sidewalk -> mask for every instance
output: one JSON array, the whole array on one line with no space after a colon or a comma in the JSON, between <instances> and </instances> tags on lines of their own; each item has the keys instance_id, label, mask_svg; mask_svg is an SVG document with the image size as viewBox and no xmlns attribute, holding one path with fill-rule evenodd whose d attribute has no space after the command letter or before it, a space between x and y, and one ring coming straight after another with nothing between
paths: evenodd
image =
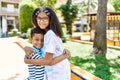
<instances>
[{"instance_id":1,"label":"sidewalk","mask_svg":"<svg viewBox=\"0 0 120 80\"><path fill-rule=\"evenodd\" d=\"M24 54L25 54L24 52L17 44L13 43L15 39L16 38L0 38L0 80L25 80L25 79L27 76L28 75L27 70L27 66L24 62L23 59L24 61Z\"/></svg>"}]
</instances>

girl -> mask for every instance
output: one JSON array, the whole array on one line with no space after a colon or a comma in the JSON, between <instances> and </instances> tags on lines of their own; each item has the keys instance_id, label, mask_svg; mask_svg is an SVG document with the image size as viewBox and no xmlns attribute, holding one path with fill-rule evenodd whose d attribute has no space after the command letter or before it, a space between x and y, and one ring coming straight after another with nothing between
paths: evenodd
<instances>
[{"instance_id":1,"label":"girl","mask_svg":"<svg viewBox=\"0 0 120 80\"><path fill-rule=\"evenodd\" d=\"M48 8L38 7L40 8L36 8L33 13L32 17L32 21L35 27L40 27L38 28L42 29L46 31L46 34L44 36L44 43L45 51L46 55L45 58L41 58L36 60L30 60L25 58L25 63L29 64L42 65L47 65L45 69L46 69L47 79L48 80L70 80L70 66L67 58L71 57L69 53L66 57L66 55L64 55L64 49L62 43L61 36L62 38L62 30L58 19L55 13L52 9ZM26 48L25 47L25 52L28 53L29 53L30 49ZM52 66L47 66L50 65ZM54 60L55 58L56 60ZM56 58L57 56L57 59Z\"/></svg>"}]
</instances>

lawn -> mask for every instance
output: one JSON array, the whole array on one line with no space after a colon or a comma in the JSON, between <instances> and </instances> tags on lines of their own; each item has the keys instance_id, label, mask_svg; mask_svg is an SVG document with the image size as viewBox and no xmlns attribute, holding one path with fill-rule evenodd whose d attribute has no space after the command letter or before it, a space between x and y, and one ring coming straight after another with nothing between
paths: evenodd
<instances>
[{"instance_id":1,"label":"lawn","mask_svg":"<svg viewBox=\"0 0 120 80\"><path fill-rule=\"evenodd\" d=\"M69 59L71 63L75 64L75 65L80 67L80 68L84 69L93 74L103 79L104 80L120 80L120 50L116 49L110 48L107 49L107 53L103 55L95 55L91 54L93 47L92 49L92 45L88 44L84 44L76 42L70 41L66 41L68 42L64 43L64 47L70 50L71 52L71 58Z\"/></svg>"}]
</instances>

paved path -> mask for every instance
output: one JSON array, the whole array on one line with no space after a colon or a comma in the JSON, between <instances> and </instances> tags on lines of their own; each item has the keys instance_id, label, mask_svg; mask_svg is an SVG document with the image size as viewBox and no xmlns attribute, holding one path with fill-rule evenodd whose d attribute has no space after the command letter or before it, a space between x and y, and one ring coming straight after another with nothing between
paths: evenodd
<instances>
[{"instance_id":1,"label":"paved path","mask_svg":"<svg viewBox=\"0 0 120 80\"><path fill-rule=\"evenodd\" d=\"M0 38L0 80L25 80L25 78L26 78L28 74L27 71L27 66L24 62L23 59L24 61L24 52L15 42L14 44L15 37L13 38Z\"/></svg>"}]
</instances>

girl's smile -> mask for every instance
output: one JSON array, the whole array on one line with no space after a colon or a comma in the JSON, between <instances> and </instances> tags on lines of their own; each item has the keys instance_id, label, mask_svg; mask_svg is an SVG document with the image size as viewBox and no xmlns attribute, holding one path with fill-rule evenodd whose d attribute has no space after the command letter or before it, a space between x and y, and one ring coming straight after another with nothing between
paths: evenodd
<instances>
[{"instance_id":1,"label":"girl's smile","mask_svg":"<svg viewBox=\"0 0 120 80\"><path fill-rule=\"evenodd\" d=\"M41 29L46 29L48 27L49 23L49 18L45 12L40 12L37 17L37 22L38 24Z\"/></svg>"}]
</instances>

